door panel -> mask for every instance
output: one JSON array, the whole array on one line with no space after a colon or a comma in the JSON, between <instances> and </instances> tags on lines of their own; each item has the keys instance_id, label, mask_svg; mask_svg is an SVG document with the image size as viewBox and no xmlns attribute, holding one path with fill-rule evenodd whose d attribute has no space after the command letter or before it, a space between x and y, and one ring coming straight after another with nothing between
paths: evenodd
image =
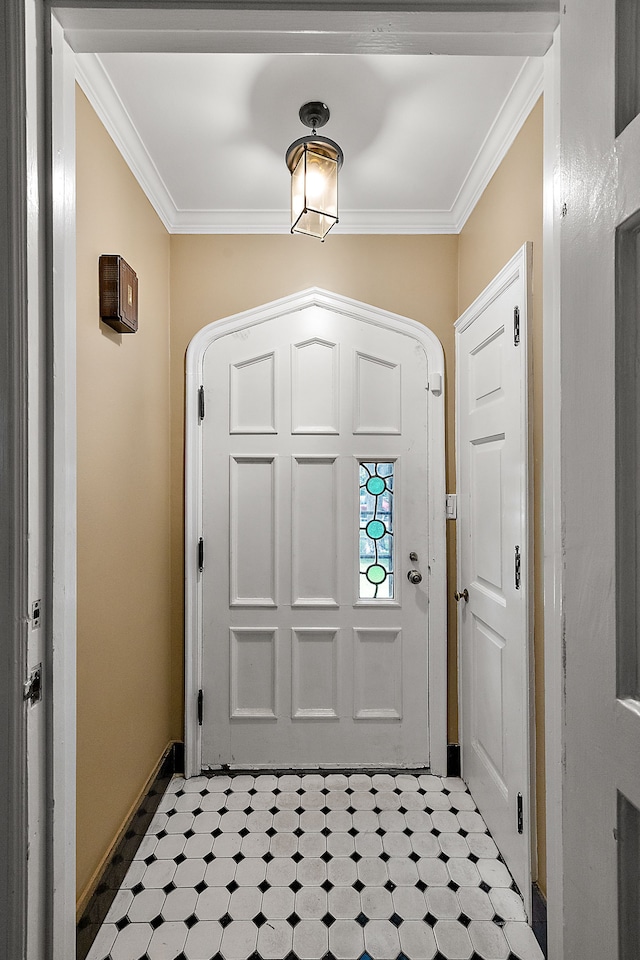
<instances>
[{"instance_id":1,"label":"door panel","mask_svg":"<svg viewBox=\"0 0 640 960\"><path fill-rule=\"evenodd\" d=\"M292 629L292 717L299 719L338 719L339 692L338 687L338 653L339 629L305 628Z\"/></svg>"},{"instance_id":2,"label":"door panel","mask_svg":"<svg viewBox=\"0 0 640 960\"><path fill-rule=\"evenodd\" d=\"M273 457L262 458L232 457L230 461L229 499L231 534L229 556L231 572L231 595L230 602L232 606L275 606L276 578L275 477L275 461ZM219 513L214 522L214 531L226 520Z\"/></svg>"},{"instance_id":3,"label":"door panel","mask_svg":"<svg viewBox=\"0 0 640 960\"><path fill-rule=\"evenodd\" d=\"M338 487L338 463L336 457L292 457L292 606L338 606L338 580L335 559L339 554L338 528L337 523L339 494Z\"/></svg>"},{"instance_id":4,"label":"door panel","mask_svg":"<svg viewBox=\"0 0 640 960\"><path fill-rule=\"evenodd\" d=\"M428 703L429 505L427 494L427 357L417 338L314 306L216 339L203 356L203 379L207 414L202 425L202 529L205 561L202 573L202 684L204 707L202 758L203 766L428 765L429 759ZM422 574L422 582L410 585L405 576L411 566Z\"/></svg>"},{"instance_id":5,"label":"door panel","mask_svg":"<svg viewBox=\"0 0 640 960\"><path fill-rule=\"evenodd\" d=\"M277 647L277 630L241 629L237 628L230 631L230 718L261 718L276 719Z\"/></svg>"},{"instance_id":6,"label":"door panel","mask_svg":"<svg viewBox=\"0 0 640 960\"><path fill-rule=\"evenodd\" d=\"M399 365L387 362L379 357L365 355L357 352L356 359L355 410L354 434L401 434L401 385Z\"/></svg>"},{"instance_id":7,"label":"door panel","mask_svg":"<svg viewBox=\"0 0 640 960\"><path fill-rule=\"evenodd\" d=\"M230 433L251 434L276 433L275 418L275 367L274 356L272 353L265 356L253 358L243 363L230 365L230 395L229 400L230 422Z\"/></svg>"},{"instance_id":8,"label":"door panel","mask_svg":"<svg viewBox=\"0 0 640 960\"><path fill-rule=\"evenodd\" d=\"M529 908L531 891L529 692L530 627L529 622L528 465L527 314L528 292L527 267L529 249L525 246L456 323L458 480L458 590L468 589L468 601L459 601L460 686L461 696L463 774ZM514 333L514 313L519 312L519 339ZM522 825L519 833L519 801L522 805Z\"/></svg>"},{"instance_id":9,"label":"door panel","mask_svg":"<svg viewBox=\"0 0 640 960\"><path fill-rule=\"evenodd\" d=\"M402 680L404 669L401 640L402 634L401 630L367 629L356 629L354 633L355 662L354 667L354 718L359 719L378 720L391 719L402 720L403 714Z\"/></svg>"},{"instance_id":10,"label":"door panel","mask_svg":"<svg viewBox=\"0 0 640 960\"><path fill-rule=\"evenodd\" d=\"M339 345L314 338L306 343L300 343L292 345L292 434L339 434Z\"/></svg>"}]
</instances>

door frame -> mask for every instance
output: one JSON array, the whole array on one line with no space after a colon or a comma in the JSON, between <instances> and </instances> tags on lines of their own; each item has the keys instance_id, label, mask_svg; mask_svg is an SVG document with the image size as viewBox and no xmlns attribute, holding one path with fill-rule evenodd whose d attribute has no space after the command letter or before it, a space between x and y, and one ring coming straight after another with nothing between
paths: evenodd
<instances>
[{"instance_id":1,"label":"door frame","mask_svg":"<svg viewBox=\"0 0 640 960\"><path fill-rule=\"evenodd\" d=\"M48 879L48 933L51 955L73 957L75 946L75 709L75 476L75 243L73 54L59 21L58 8L85 21L85 35L94 38L111 29L118 17L152 18L168 49L185 49L184 42L200 43L203 35L195 28L186 39L181 27L185 15L219 14L212 0L208 8L193 0L175 1L179 11L143 8L133 0L107 0L99 9L92 0L77 0L71 8L64 0L23 0L27 11L33 11L25 30L27 69L37 68L45 78L43 88L27 98L27 109L37 128L40 153L25 173L29 194L38 198L44 213L37 233L47 254L43 281L48 295L37 311L42 323L51 331L46 373L50 406L47 421L48 445L39 467L49 479L46 525L54 544L46 559L49 605L56 628L47 667L50 676L49 747L50 872ZM545 363L549 361L544 390L545 526L549 539L545 547L545 622L548 863L555 865L549 876L549 936L552 960L563 958L563 862L562 835L564 699L562 656L563 630L563 552L561 539L560 330L559 232L562 180L560 129L560 34L557 15L546 0L510 0L507 6L487 1L475 12L446 11L446 2L417 4L418 10L380 9L379 4L346 4L359 22L347 41L360 52L514 53L538 56L553 36L552 46L545 56L545 134L545 242L544 313ZM335 3L297 4L296 25L292 21L292 4L273 0L258 14L251 0L243 0L224 10L227 18L238 16L235 35L259 53L271 48L274 36L266 21L270 15L280 24L279 38L291 34L291 51L303 52L311 42L316 52L346 52L326 18L335 19ZM23 251L12 266L15 279L25 267L37 275L42 268L35 245L26 246L18 230L11 232L11 247ZM417 38L402 20L425 16L431 28L420 37L424 50L417 50ZM11 140L19 142L23 120L15 110L11 116ZM21 832L18 806L5 825L9 836ZM224 42L225 30L214 26L209 32L209 42ZM136 35L120 30L120 43L135 42ZM23 724L21 705L14 710L17 727ZM314 31L305 34L304 20L313 21ZM8 84L0 93L6 101L10 89ZM55 43L42 42L40 31ZM381 16L385 25L381 33L377 24Z\"/></svg>"},{"instance_id":2,"label":"door frame","mask_svg":"<svg viewBox=\"0 0 640 960\"><path fill-rule=\"evenodd\" d=\"M197 332L189 344L186 357L185 442L185 776L197 775L201 768L201 733L197 713L198 692L201 687L202 635L202 579L198 575L198 541L202 531L202 432L199 427L199 396L205 353L216 340L226 335L315 306L415 338L423 345L427 358L429 383L427 391L427 488L429 527L428 700L429 752L431 770L436 774L447 775L447 697L446 693L447 651L445 501L445 442L444 353L440 341L428 327L416 321L313 286L306 290L208 324Z\"/></svg>"}]
</instances>

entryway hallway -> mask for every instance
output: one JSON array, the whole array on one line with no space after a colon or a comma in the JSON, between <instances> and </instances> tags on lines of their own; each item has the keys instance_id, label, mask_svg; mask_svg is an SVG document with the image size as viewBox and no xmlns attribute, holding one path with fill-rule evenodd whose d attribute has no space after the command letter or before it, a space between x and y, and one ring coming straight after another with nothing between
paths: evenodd
<instances>
[{"instance_id":1,"label":"entryway hallway","mask_svg":"<svg viewBox=\"0 0 640 960\"><path fill-rule=\"evenodd\" d=\"M462 779L419 774L272 774L175 777L170 783L133 862L88 955L88 960L421 960L542 960L542 953L525 918L521 897Z\"/></svg>"}]
</instances>

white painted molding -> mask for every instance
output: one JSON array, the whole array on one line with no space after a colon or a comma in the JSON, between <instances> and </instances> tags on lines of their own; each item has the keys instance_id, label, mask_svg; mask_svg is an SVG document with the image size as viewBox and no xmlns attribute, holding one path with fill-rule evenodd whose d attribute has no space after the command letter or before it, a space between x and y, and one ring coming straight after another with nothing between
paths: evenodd
<instances>
[{"instance_id":1,"label":"white painted molding","mask_svg":"<svg viewBox=\"0 0 640 960\"><path fill-rule=\"evenodd\" d=\"M76 75L78 82L167 230L173 234L286 234L290 231L289 210L244 210L240 209L192 210L178 209L98 55L94 53L76 54ZM386 234L407 235L459 233L542 92L543 86L542 59L529 57L525 63L484 141L450 210L357 210L343 209L335 233L350 234Z\"/></svg>"},{"instance_id":2,"label":"white painted molding","mask_svg":"<svg viewBox=\"0 0 640 960\"><path fill-rule=\"evenodd\" d=\"M562 484L562 445L561 414L562 410L560 281L561 252L560 248L562 184L562 170L560 154L561 106L560 68L561 64L561 30L557 28L552 48L545 57L543 236L543 428L544 650L546 815L546 852L547 866L546 885L548 912L548 955L551 960L563 960L565 932L564 914L565 882L564 818L565 722L565 665L563 633L564 571Z\"/></svg>"},{"instance_id":3,"label":"white painted molding","mask_svg":"<svg viewBox=\"0 0 640 960\"><path fill-rule=\"evenodd\" d=\"M98 55L94 53L75 54L76 79L131 171L168 231L172 233L177 211L175 204L121 99L115 89Z\"/></svg>"},{"instance_id":4,"label":"white painted molding","mask_svg":"<svg viewBox=\"0 0 640 960\"><path fill-rule=\"evenodd\" d=\"M170 232L175 234L290 234L290 213L288 209L255 211L247 210L177 210ZM414 210L357 210L341 209L339 223L332 229L332 234L445 234L457 232L451 221L450 211Z\"/></svg>"},{"instance_id":5,"label":"white painted molding","mask_svg":"<svg viewBox=\"0 0 640 960\"><path fill-rule=\"evenodd\" d=\"M53 189L50 201L51 227L49 275L52 283L51 323L52 347L48 361L51 390L49 418L51 443L48 460L51 465L49 521L51 533L52 595L51 599L49 760L51 764L51 828L48 888L51 928L48 938L50 957L76 957L75 907L76 903L76 660L77 503L76 488L77 459L76 400L76 281L75 112L74 55L55 16L51 12L51 128Z\"/></svg>"},{"instance_id":6,"label":"white painted molding","mask_svg":"<svg viewBox=\"0 0 640 960\"><path fill-rule=\"evenodd\" d=\"M444 352L438 337L421 322L315 287L224 319L210 323L197 332L188 346L186 358L185 435L185 773L187 777L197 775L201 768L201 728L197 723L196 706L201 679L202 617L201 580L197 566L197 545L202 529L202 447L198 416L198 389L202 382L204 359L207 349L219 337L314 306L412 336L422 344L427 355L428 373L440 378L440 385L444 387ZM446 689L442 682L447 670L447 629L445 503L444 442L444 389L426 391L428 434L428 463L440 465L429 471L427 484L430 538L430 597L428 610L429 730L430 769L437 775L447 775L447 716Z\"/></svg>"},{"instance_id":7,"label":"white painted molding","mask_svg":"<svg viewBox=\"0 0 640 960\"><path fill-rule=\"evenodd\" d=\"M218 3L193 9L186 0L166 9L154 3L127 9L125 4L88 7L79 3L60 8L58 13L69 43L76 52L92 51L215 53L310 53L361 54L398 53L426 55L543 56L550 46L559 15L553 0L533 0L493 4L469 0L453 10L442 10L442 3L420 4L421 9L399 9L395 0L383 4L363 2L360 9L340 9L343 0L315 3L315 9L308 9L309 4L278 0L261 9L262 4Z\"/></svg>"},{"instance_id":8,"label":"white painted molding","mask_svg":"<svg viewBox=\"0 0 640 960\"><path fill-rule=\"evenodd\" d=\"M504 158L535 104L543 92L544 80L543 58L529 58L526 61L516 79L500 111L486 137L455 200L451 213L451 220L455 227L451 232L460 232L495 172Z\"/></svg>"}]
</instances>

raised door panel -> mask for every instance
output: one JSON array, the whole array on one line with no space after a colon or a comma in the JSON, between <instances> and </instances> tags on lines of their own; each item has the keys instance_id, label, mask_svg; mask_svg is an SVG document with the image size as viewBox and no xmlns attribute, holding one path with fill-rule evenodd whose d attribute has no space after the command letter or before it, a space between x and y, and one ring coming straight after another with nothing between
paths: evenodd
<instances>
[{"instance_id":1,"label":"raised door panel","mask_svg":"<svg viewBox=\"0 0 640 960\"><path fill-rule=\"evenodd\" d=\"M504 374L503 370L504 354L504 340L505 328L501 326L470 352L469 365L471 410L482 408L488 404L497 402L504 398Z\"/></svg>"},{"instance_id":2,"label":"raised door panel","mask_svg":"<svg viewBox=\"0 0 640 960\"><path fill-rule=\"evenodd\" d=\"M292 718L308 720L334 720L339 718L338 699L338 641L339 631L335 629L313 628L292 629Z\"/></svg>"},{"instance_id":3,"label":"raised door panel","mask_svg":"<svg viewBox=\"0 0 640 960\"><path fill-rule=\"evenodd\" d=\"M230 629L230 719L277 719L276 691L277 687L277 651L276 644L277 630L243 629Z\"/></svg>"},{"instance_id":4,"label":"raised door panel","mask_svg":"<svg viewBox=\"0 0 640 960\"><path fill-rule=\"evenodd\" d=\"M497 599L503 599L503 505L502 501L503 481L503 451L505 440L504 434L470 444L470 504L472 555L471 576Z\"/></svg>"},{"instance_id":5,"label":"raised door panel","mask_svg":"<svg viewBox=\"0 0 640 960\"><path fill-rule=\"evenodd\" d=\"M391 362L379 357L369 355L356 351L354 401L354 434L389 435L397 435L402 432L401 375L401 364Z\"/></svg>"},{"instance_id":6,"label":"raised door panel","mask_svg":"<svg viewBox=\"0 0 640 960\"><path fill-rule=\"evenodd\" d=\"M229 369L229 429L231 434L276 434L275 371L275 357L273 352L265 355L256 357L231 365Z\"/></svg>"},{"instance_id":7,"label":"raised door panel","mask_svg":"<svg viewBox=\"0 0 640 960\"><path fill-rule=\"evenodd\" d=\"M338 493L337 486L338 466L336 457L293 457L292 465L292 605L297 606L321 606L338 607L337 565L338 549Z\"/></svg>"},{"instance_id":8,"label":"raised door panel","mask_svg":"<svg viewBox=\"0 0 640 960\"><path fill-rule=\"evenodd\" d=\"M231 606L271 607L276 606L276 496L275 458L230 457L230 521L231 541L229 550ZM224 524L227 520L221 515L219 523ZM209 549L216 549L214 542Z\"/></svg>"},{"instance_id":9,"label":"raised door panel","mask_svg":"<svg viewBox=\"0 0 640 960\"><path fill-rule=\"evenodd\" d=\"M355 720L401 720L403 715L403 662L402 631L397 629L360 628L354 630L354 681L353 688L354 716Z\"/></svg>"},{"instance_id":10,"label":"raised door panel","mask_svg":"<svg viewBox=\"0 0 640 960\"><path fill-rule=\"evenodd\" d=\"M339 349L337 344L315 338L304 342L292 345L291 352L292 399L291 416L291 429L293 434L337 434L339 430Z\"/></svg>"},{"instance_id":11,"label":"raised door panel","mask_svg":"<svg viewBox=\"0 0 640 960\"><path fill-rule=\"evenodd\" d=\"M508 793L505 781L505 745L504 738L505 728L503 679L505 672L505 639L479 618L473 616L471 635L473 680L472 685L471 723L470 734L475 748L482 762L506 799Z\"/></svg>"}]
</instances>

